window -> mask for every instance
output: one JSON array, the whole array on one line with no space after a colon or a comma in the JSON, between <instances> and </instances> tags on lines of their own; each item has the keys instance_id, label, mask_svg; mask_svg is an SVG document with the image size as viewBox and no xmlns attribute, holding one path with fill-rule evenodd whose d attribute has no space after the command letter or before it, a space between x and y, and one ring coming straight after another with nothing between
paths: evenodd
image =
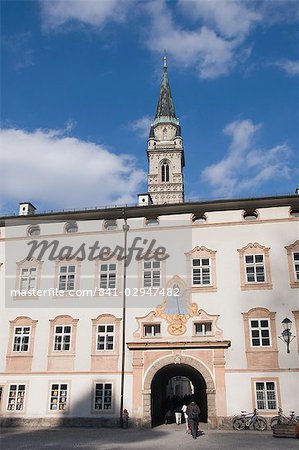
<instances>
[{"instance_id":1,"label":"window","mask_svg":"<svg viewBox=\"0 0 299 450\"><path fill-rule=\"evenodd\" d=\"M118 371L119 367L120 337L120 329L121 319L111 314L102 314L92 320L91 358L91 371L96 372L103 372L103 355L105 358L105 363L111 372Z\"/></svg>"},{"instance_id":2,"label":"window","mask_svg":"<svg viewBox=\"0 0 299 450\"><path fill-rule=\"evenodd\" d=\"M250 321L251 343L252 347L260 347L269 346L271 345L270 340L270 329L269 320L267 319L252 319Z\"/></svg>"},{"instance_id":3,"label":"window","mask_svg":"<svg viewBox=\"0 0 299 450\"><path fill-rule=\"evenodd\" d=\"M59 285L58 289L61 291L67 291L74 290L75 286L75 282L76 266L74 265L61 265L59 269Z\"/></svg>"},{"instance_id":4,"label":"window","mask_svg":"<svg viewBox=\"0 0 299 450\"><path fill-rule=\"evenodd\" d=\"M284 248L287 250L288 265L290 282L290 287L293 288L298 288L299 286L299 240L298 240Z\"/></svg>"},{"instance_id":5,"label":"window","mask_svg":"<svg viewBox=\"0 0 299 450\"><path fill-rule=\"evenodd\" d=\"M208 336L212 335L212 322L201 322L199 323L195 323L194 325L195 331L195 335L198 336Z\"/></svg>"},{"instance_id":6,"label":"window","mask_svg":"<svg viewBox=\"0 0 299 450\"><path fill-rule=\"evenodd\" d=\"M187 278L192 288L192 292L217 292L216 267L216 251L215 251L204 246L196 246L189 252L185 253L186 257L186 268Z\"/></svg>"},{"instance_id":7,"label":"window","mask_svg":"<svg viewBox=\"0 0 299 450\"><path fill-rule=\"evenodd\" d=\"M12 320L9 321L9 332L5 371L11 373L30 373L32 369L33 356L35 339L35 334L37 323L38 321L26 316L20 316Z\"/></svg>"},{"instance_id":8,"label":"window","mask_svg":"<svg viewBox=\"0 0 299 450\"><path fill-rule=\"evenodd\" d=\"M40 283L43 261L39 261L34 258L28 259L26 258L16 263L17 267L16 272L15 282L16 298L21 299L28 297L31 299L37 298L37 292L40 287Z\"/></svg>"},{"instance_id":9,"label":"window","mask_svg":"<svg viewBox=\"0 0 299 450\"><path fill-rule=\"evenodd\" d=\"M161 181L164 182L169 182L169 166L167 162L163 162L161 166Z\"/></svg>"},{"instance_id":10,"label":"window","mask_svg":"<svg viewBox=\"0 0 299 450\"><path fill-rule=\"evenodd\" d=\"M105 229L109 231L109 230L113 230L117 229L117 221L115 220L105 220L104 225L104 229Z\"/></svg>"},{"instance_id":11,"label":"window","mask_svg":"<svg viewBox=\"0 0 299 450\"><path fill-rule=\"evenodd\" d=\"M167 130L165 127L163 130L163 140L166 140L167 138Z\"/></svg>"},{"instance_id":12,"label":"window","mask_svg":"<svg viewBox=\"0 0 299 450\"><path fill-rule=\"evenodd\" d=\"M264 258L262 254L258 254L254 255L245 255L246 278L246 279L248 283L265 282Z\"/></svg>"},{"instance_id":13,"label":"window","mask_svg":"<svg viewBox=\"0 0 299 450\"><path fill-rule=\"evenodd\" d=\"M75 221L71 221L71 222L66 223L65 228L65 232L68 233L74 233L78 232L78 226L76 222Z\"/></svg>"},{"instance_id":14,"label":"window","mask_svg":"<svg viewBox=\"0 0 299 450\"><path fill-rule=\"evenodd\" d=\"M195 224L204 224L207 220L206 216L203 214L198 214L200 215L193 216L192 221Z\"/></svg>"},{"instance_id":15,"label":"window","mask_svg":"<svg viewBox=\"0 0 299 450\"><path fill-rule=\"evenodd\" d=\"M149 262L144 262L143 269L144 267L143 276L143 286L146 287L160 287L161 272L160 261L147 261Z\"/></svg>"},{"instance_id":16,"label":"window","mask_svg":"<svg viewBox=\"0 0 299 450\"><path fill-rule=\"evenodd\" d=\"M257 220L258 216L258 213L255 211L245 211L243 214L243 219L246 221L253 221Z\"/></svg>"},{"instance_id":17,"label":"window","mask_svg":"<svg viewBox=\"0 0 299 450\"><path fill-rule=\"evenodd\" d=\"M291 209L290 214L291 217L297 217L295 218L299 217L299 210L293 209Z\"/></svg>"},{"instance_id":18,"label":"window","mask_svg":"<svg viewBox=\"0 0 299 450\"><path fill-rule=\"evenodd\" d=\"M51 385L50 398L50 410L53 411L65 411L67 407L68 385L66 384L53 384Z\"/></svg>"},{"instance_id":19,"label":"window","mask_svg":"<svg viewBox=\"0 0 299 450\"><path fill-rule=\"evenodd\" d=\"M20 291L25 291L27 292L36 288L37 274L37 268L35 267L23 267L25 268L21 268L20 281Z\"/></svg>"},{"instance_id":20,"label":"window","mask_svg":"<svg viewBox=\"0 0 299 450\"><path fill-rule=\"evenodd\" d=\"M25 399L25 394L26 386L23 384L11 384L9 387L8 400L7 407L7 411L24 411Z\"/></svg>"},{"instance_id":21,"label":"window","mask_svg":"<svg viewBox=\"0 0 299 450\"><path fill-rule=\"evenodd\" d=\"M96 382L95 387L94 409L95 410L100 411L104 411L111 410L112 408L112 383L97 383Z\"/></svg>"},{"instance_id":22,"label":"window","mask_svg":"<svg viewBox=\"0 0 299 450\"><path fill-rule=\"evenodd\" d=\"M159 224L159 220L156 218L148 218L147 220L146 218L145 224L146 226L151 227L158 226Z\"/></svg>"},{"instance_id":23,"label":"window","mask_svg":"<svg viewBox=\"0 0 299 450\"><path fill-rule=\"evenodd\" d=\"M109 351L114 350L114 325L111 325L101 324L97 326L97 350L107 350Z\"/></svg>"},{"instance_id":24,"label":"window","mask_svg":"<svg viewBox=\"0 0 299 450\"><path fill-rule=\"evenodd\" d=\"M65 371L69 372L75 370L76 343L78 320L68 315L59 315L54 318L49 320L50 324L50 331L48 353L48 361L47 370L50 372L61 372Z\"/></svg>"},{"instance_id":25,"label":"window","mask_svg":"<svg viewBox=\"0 0 299 450\"><path fill-rule=\"evenodd\" d=\"M293 255L294 270L295 278L296 281L299 281L299 254L298 252L294 252Z\"/></svg>"},{"instance_id":26,"label":"window","mask_svg":"<svg viewBox=\"0 0 299 450\"><path fill-rule=\"evenodd\" d=\"M250 243L245 247L238 249L240 261L241 289L243 290L266 289L272 289L270 266L270 258L269 254L270 248L267 248L257 243Z\"/></svg>"},{"instance_id":27,"label":"window","mask_svg":"<svg viewBox=\"0 0 299 450\"><path fill-rule=\"evenodd\" d=\"M269 369L275 369L279 368L278 361L277 334L276 329L276 313L262 307L251 308L248 312L242 313L243 319L245 343L245 351L247 362L247 367L251 369L260 369L264 370Z\"/></svg>"},{"instance_id":28,"label":"window","mask_svg":"<svg viewBox=\"0 0 299 450\"><path fill-rule=\"evenodd\" d=\"M160 328L160 324L145 324L144 327L144 336L147 337L151 337L160 336L161 331Z\"/></svg>"},{"instance_id":29,"label":"window","mask_svg":"<svg viewBox=\"0 0 299 450\"><path fill-rule=\"evenodd\" d=\"M109 289L107 288L115 289L116 287L116 266L115 262L110 264L101 264L100 267L100 289Z\"/></svg>"},{"instance_id":30,"label":"window","mask_svg":"<svg viewBox=\"0 0 299 450\"><path fill-rule=\"evenodd\" d=\"M40 227L37 225L32 225L28 227L27 234L30 236L36 236L40 235Z\"/></svg>"},{"instance_id":31,"label":"window","mask_svg":"<svg viewBox=\"0 0 299 450\"><path fill-rule=\"evenodd\" d=\"M197 285L210 285L211 283L211 263L209 258L200 258L196 259L192 259L192 284L196 286Z\"/></svg>"},{"instance_id":32,"label":"window","mask_svg":"<svg viewBox=\"0 0 299 450\"><path fill-rule=\"evenodd\" d=\"M268 381L257 381L255 384L256 404L257 410L273 410L277 409L277 401L276 386L275 382L271 381L267 382Z\"/></svg>"},{"instance_id":33,"label":"window","mask_svg":"<svg viewBox=\"0 0 299 450\"><path fill-rule=\"evenodd\" d=\"M29 343L30 337L31 327L27 326L18 326L14 328L13 345L13 352L28 352L29 350Z\"/></svg>"},{"instance_id":34,"label":"window","mask_svg":"<svg viewBox=\"0 0 299 450\"><path fill-rule=\"evenodd\" d=\"M72 327L69 325L56 325L55 327L54 340L54 351L70 351L71 347L71 339Z\"/></svg>"}]
</instances>

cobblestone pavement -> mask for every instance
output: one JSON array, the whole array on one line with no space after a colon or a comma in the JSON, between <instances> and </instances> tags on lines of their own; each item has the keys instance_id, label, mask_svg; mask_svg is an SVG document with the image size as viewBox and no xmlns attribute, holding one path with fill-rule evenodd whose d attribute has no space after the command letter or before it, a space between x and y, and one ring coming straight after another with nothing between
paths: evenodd
<instances>
[{"instance_id":1,"label":"cobblestone pavement","mask_svg":"<svg viewBox=\"0 0 299 450\"><path fill-rule=\"evenodd\" d=\"M45 449L54 450L82 449L87 450L151 450L160 448L164 450L193 449L236 450L240 449L263 450L286 450L299 449L299 443L297 439L279 438L274 438L271 431L258 432L249 430L240 432L232 431L209 430L206 425L202 435L195 440L189 435L185 433L185 428L183 424L179 426L173 424L169 425L162 425L153 429L129 429L125 430L113 428L81 428L27 429L6 428L1 430L0 443L1 450L17 449L22 450L41 450Z\"/></svg>"}]
</instances>

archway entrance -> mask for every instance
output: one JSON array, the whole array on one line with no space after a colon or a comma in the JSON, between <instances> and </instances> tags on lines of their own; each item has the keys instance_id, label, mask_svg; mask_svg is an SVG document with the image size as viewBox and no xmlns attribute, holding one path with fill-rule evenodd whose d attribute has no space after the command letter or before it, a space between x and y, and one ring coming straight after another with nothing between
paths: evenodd
<instances>
[{"instance_id":1,"label":"archway entrance","mask_svg":"<svg viewBox=\"0 0 299 450\"><path fill-rule=\"evenodd\" d=\"M207 408L207 395L206 391L207 387L205 380L201 374L194 368L186 364L168 364L157 371L152 380L151 387L151 414L152 426L156 426L164 422L166 413L170 408L172 410L182 402L190 399L191 395L195 402L199 405L201 410L200 421L207 422L208 413Z\"/></svg>"}]
</instances>

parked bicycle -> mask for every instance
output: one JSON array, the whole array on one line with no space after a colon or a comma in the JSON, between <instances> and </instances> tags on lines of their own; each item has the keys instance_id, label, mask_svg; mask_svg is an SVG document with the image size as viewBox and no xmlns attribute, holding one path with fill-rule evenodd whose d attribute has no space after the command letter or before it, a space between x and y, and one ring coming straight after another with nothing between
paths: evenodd
<instances>
[{"instance_id":1,"label":"parked bicycle","mask_svg":"<svg viewBox=\"0 0 299 450\"><path fill-rule=\"evenodd\" d=\"M279 408L278 411L278 415L273 417L272 418L270 424L272 430L276 425L285 424L296 424L299 420L299 416L295 416L295 411L290 411L290 415L289 417L283 414L283 412L282 408Z\"/></svg>"},{"instance_id":2,"label":"parked bicycle","mask_svg":"<svg viewBox=\"0 0 299 450\"><path fill-rule=\"evenodd\" d=\"M234 417L233 420L233 428L238 431L244 430L245 429L249 429L252 425L254 429L258 431L262 431L266 430L267 426L267 422L265 418L261 416L258 415L258 413L257 409L254 409L253 413L246 413L246 411L241 411L241 414Z\"/></svg>"}]
</instances>

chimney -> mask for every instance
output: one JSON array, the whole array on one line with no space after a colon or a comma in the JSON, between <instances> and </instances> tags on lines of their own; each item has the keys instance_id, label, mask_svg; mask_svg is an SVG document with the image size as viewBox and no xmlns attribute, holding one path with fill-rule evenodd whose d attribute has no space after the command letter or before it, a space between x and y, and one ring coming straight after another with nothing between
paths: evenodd
<instances>
[{"instance_id":1,"label":"chimney","mask_svg":"<svg viewBox=\"0 0 299 450\"><path fill-rule=\"evenodd\" d=\"M153 204L152 199L149 193L145 193L147 194L138 194L138 206L148 206Z\"/></svg>"},{"instance_id":2,"label":"chimney","mask_svg":"<svg viewBox=\"0 0 299 450\"><path fill-rule=\"evenodd\" d=\"M20 203L19 204L19 216L21 216L34 215L36 209L34 205L33 205L29 202L22 202Z\"/></svg>"}]
</instances>

